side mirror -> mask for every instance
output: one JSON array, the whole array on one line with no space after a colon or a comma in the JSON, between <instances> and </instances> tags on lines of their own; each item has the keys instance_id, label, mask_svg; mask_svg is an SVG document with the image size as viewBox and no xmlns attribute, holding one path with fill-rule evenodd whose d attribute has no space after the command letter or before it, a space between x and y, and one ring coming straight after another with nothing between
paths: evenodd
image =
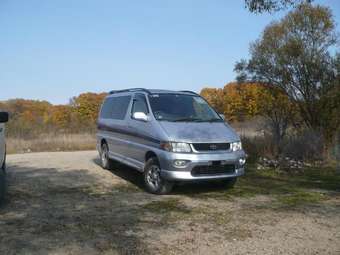
<instances>
[{"instance_id":1,"label":"side mirror","mask_svg":"<svg viewBox=\"0 0 340 255\"><path fill-rule=\"evenodd\" d=\"M0 112L0 123L4 123L8 122L9 118L9 114L6 112Z\"/></svg>"},{"instance_id":2,"label":"side mirror","mask_svg":"<svg viewBox=\"0 0 340 255\"><path fill-rule=\"evenodd\" d=\"M133 119L147 122L148 120L148 116L143 112L135 112L132 117Z\"/></svg>"},{"instance_id":3,"label":"side mirror","mask_svg":"<svg viewBox=\"0 0 340 255\"><path fill-rule=\"evenodd\" d=\"M224 121L225 119L225 115L220 113L219 115Z\"/></svg>"}]
</instances>

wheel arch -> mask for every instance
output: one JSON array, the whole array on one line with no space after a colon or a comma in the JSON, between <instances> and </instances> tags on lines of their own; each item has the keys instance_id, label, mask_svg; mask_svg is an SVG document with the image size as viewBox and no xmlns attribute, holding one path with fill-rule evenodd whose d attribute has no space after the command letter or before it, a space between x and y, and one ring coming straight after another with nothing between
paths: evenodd
<instances>
[{"instance_id":1,"label":"wheel arch","mask_svg":"<svg viewBox=\"0 0 340 255\"><path fill-rule=\"evenodd\" d=\"M108 144L105 138L102 138L100 142L100 145L103 146L104 144Z\"/></svg>"},{"instance_id":2,"label":"wheel arch","mask_svg":"<svg viewBox=\"0 0 340 255\"><path fill-rule=\"evenodd\" d=\"M158 157L156 153L150 150L146 152L145 157L145 161L146 163L149 159L154 157L157 158L158 162L159 161Z\"/></svg>"}]
</instances>

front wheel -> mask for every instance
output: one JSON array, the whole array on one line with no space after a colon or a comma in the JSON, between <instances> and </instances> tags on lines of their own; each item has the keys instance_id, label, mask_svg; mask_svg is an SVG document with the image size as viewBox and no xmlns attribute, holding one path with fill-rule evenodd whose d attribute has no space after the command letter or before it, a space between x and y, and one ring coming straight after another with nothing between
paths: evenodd
<instances>
[{"instance_id":1,"label":"front wheel","mask_svg":"<svg viewBox=\"0 0 340 255\"><path fill-rule=\"evenodd\" d=\"M146 163L145 169L144 172L144 182L147 190L151 193L155 194L162 195L170 193L173 187L173 183L170 182L161 178L161 169L158 161L157 158L150 158Z\"/></svg>"}]
</instances>

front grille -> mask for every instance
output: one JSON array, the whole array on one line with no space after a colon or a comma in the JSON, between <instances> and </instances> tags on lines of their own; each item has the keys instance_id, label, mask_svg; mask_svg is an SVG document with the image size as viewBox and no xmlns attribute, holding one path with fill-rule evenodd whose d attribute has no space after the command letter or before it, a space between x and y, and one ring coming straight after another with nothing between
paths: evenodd
<instances>
[{"instance_id":1,"label":"front grille","mask_svg":"<svg viewBox=\"0 0 340 255\"><path fill-rule=\"evenodd\" d=\"M196 151L212 151L225 150L229 150L230 148L230 143L193 143L193 146Z\"/></svg>"},{"instance_id":2,"label":"front grille","mask_svg":"<svg viewBox=\"0 0 340 255\"><path fill-rule=\"evenodd\" d=\"M231 164L227 164L229 165L211 165L197 166L193 168L191 172L192 176L197 176L214 175L233 174L235 171L235 166Z\"/></svg>"}]
</instances>

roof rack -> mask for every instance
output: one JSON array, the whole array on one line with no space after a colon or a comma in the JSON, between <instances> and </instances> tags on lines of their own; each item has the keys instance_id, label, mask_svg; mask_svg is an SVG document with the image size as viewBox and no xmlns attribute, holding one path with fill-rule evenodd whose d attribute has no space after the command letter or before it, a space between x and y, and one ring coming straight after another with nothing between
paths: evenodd
<instances>
[{"instance_id":1,"label":"roof rack","mask_svg":"<svg viewBox=\"0 0 340 255\"><path fill-rule=\"evenodd\" d=\"M109 92L109 94L113 94L126 92L130 92L141 91L145 92L149 94L151 94L151 93L148 89L142 88L129 88L131 89L118 90L114 90Z\"/></svg>"},{"instance_id":2,"label":"roof rack","mask_svg":"<svg viewBox=\"0 0 340 255\"><path fill-rule=\"evenodd\" d=\"M181 90L183 91L178 91L180 92L189 93L200 96L198 93L192 91L186 90Z\"/></svg>"}]
</instances>

